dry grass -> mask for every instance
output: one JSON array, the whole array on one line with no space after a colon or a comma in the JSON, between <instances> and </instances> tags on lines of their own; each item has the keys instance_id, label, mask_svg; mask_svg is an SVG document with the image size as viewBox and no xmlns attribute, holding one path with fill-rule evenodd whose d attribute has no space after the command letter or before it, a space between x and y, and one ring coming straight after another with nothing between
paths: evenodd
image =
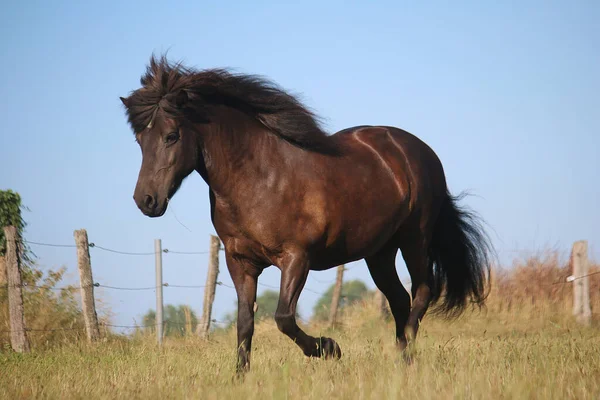
<instances>
[{"instance_id":1,"label":"dry grass","mask_svg":"<svg viewBox=\"0 0 600 400\"><path fill-rule=\"evenodd\" d=\"M22 288L24 305L25 321L27 328L37 330L31 336L30 341L32 346L39 349L64 344L72 343L85 337L81 330L83 326L83 317L76 299L77 291L61 284L66 269L62 268L56 271L50 270L45 273L38 269L26 267L22 273L24 283L29 286ZM10 324L8 305L8 292L4 286L0 290L0 347L9 347L10 337L7 332L11 329ZM65 328L71 330L51 330L57 327ZM56 290L57 287L64 287L69 289L61 290Z\"/></svg>"},{"instance_id":2,"label":"dry grass","mask_svg":"<svg viewBox=\"0 0 600 400\"><path fill-rule=\"evenodd\" d=\"M251 371L242 382L234 380L235 332L231 330L217 332L208 343L195 338L167 339L163 349L157 349L152 336L130 339L115 337L94 345L77 342L48 349L39 349L28 355L0 353L0 398L89 398L112 399L118 398L287 399L513 399L600 399L600 341L598 317L591 327L579 327L569 315L571 291L544 284L557 282L568 275L563 264L550 255L515 266L514 274L498 273L488 307L482 311L470 312L453 322L425 317L419 336L414 365L407 366L400 360L393 343L394 330L392 321L382 321L372 305L364 303L345 312L339 329L331 332L321 325L306 326L308 333L335 337L343 350L341 361L306 359L292 342L278 332L273 322L261 322L256 329ZM597 297L599 277L591 280Z\"/></svg>"},{"instance_id":3,"label":"dry grass","mask_svg":"<svg viewBox=\"0 0 600 400\"><path fill-rule=\"evenodd\" d=\"M566 278L572 274L572 269L569 259L563 260L558 251L544 251L542 253L515 260L511 268L505 269L501 268L494 271L493 276L492 292L487 303L489 308L497 312L505 310L509 311L513 309L520 310L524 308L537 312L536 310L570 313L573 306L573 292L572 283L566 283ZM595 319L600 319L600 275L589 276L590 290L590 301ZM588 273L596 273L600 270L600 266L592 262Z\"/></svg>"},{"instance_id":4,"label":"dry grass","mask_svg":"<svg viewBox=\"0 0 600 400\"><path fill-rule=\"evenodd\" d=\"M257 326L254 344L252 370L243 383L233 380L235 332L229 331L215 335L209 343L193 338L167 340L162 351L156 348L151 337L136 340L116 339L94 345L73 344L26 355L6 353L0 355L0 398L214 398L235 399L294 398L361 399L504 398L597 399L600 393L600 337L596 328L579 328L568 317L558 314L532 314L524 317L520 314L483 312L466 316L454 322L430 319L424 321L416 351L416 362L408 367L399 359L393 344L393 328L391 322L382 323L370 306L362 304L346 316L341 329L331 332L316 326L306 327L310 333L331 335L338 340L344 353L342 360L336 362L305 358L296 346L278 332L273 323L265 322Z\"/></svg>"}]
</instances>

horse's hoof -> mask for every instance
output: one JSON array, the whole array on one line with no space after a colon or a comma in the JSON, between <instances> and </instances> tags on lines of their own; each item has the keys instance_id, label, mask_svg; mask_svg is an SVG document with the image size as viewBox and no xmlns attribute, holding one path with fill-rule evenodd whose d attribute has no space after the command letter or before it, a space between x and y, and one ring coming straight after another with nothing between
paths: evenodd
<instances>
[{"instance_id":1,"label":"horse's hoof","mask_svg":"<svg viewBox=\"0 0 600 400\"><path fill-rule=\"evenodd\" d=\"M319 337L318 342L319 356L326 359L330 359L331 358L336 359L340 359L342 354L341 355L341 350L339 346L333 339L324 337Z\"/></svg>"},{"instance_id":2,"label":"horse's hoof","mask_svg":"<svg viewBox=\"0 0 600 400\"><path fill-rule=\"evenodd\" d=\"M249 372L250 368L250 364L248 360L246 359L241 359L240 361L239 359L236 368L236 372L235 379L239 380L243 380L245 376L246 373Z\"/></svg>"}]
</instances>

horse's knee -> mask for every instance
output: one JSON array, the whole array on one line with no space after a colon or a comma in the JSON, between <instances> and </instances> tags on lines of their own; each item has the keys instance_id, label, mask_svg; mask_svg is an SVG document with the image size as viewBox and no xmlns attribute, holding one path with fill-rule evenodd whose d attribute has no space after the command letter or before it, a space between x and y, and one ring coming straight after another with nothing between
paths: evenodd
<instances>
[{"instance_id":1,"label":"horse's knee","mask_svg":"<svg viewBox=\"0 0 600 400\"><path fill-rule=\"evenodd\" d=\"M297 328L297 327L294 315L284 314L275 314L274 318L278 328L281 332L289 336L294 334Z\"/></svg>"}]
</instances>

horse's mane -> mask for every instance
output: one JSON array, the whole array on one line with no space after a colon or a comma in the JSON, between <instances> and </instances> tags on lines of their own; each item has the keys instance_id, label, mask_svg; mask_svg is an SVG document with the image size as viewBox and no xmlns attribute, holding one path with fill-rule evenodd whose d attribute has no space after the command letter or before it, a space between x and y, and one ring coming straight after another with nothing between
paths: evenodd
<instances>
[{"instance_id":1,"label":"horse's mane","mask_svg":"<svg viewBox=\"0 0 600 400\"><path fill-rule=\"evenodd\" d=\"M234 74L225 69L210 69L198 71L184 66L179 63L171 65L163 55L158 59L152 56L146 71L141 80L142 88L134 91L126 101L129 122L134 132L141 132L151 123L158 109L174 117L186 115L198 118L211 118L206 113L206 106L212 104L221 104L238 109L255 118L271 131L283 139L303 149L332 154L338 151L334 141L322 129L315 114L306 108L298 99L264 78L254 75ZM186 93L189 100L184 111L177 106L177 97L182 91Z\"/></svg>"}]
</instances>

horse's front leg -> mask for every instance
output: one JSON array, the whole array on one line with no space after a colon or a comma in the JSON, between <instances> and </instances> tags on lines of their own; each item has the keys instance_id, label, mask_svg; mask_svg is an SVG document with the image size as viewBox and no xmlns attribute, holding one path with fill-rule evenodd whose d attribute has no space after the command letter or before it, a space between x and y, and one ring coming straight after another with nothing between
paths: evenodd
<instances>
[{"instance_id":1,"label":"horse's front leg","mask_svg":"<svg viewBox=\"0 0 600 400\"><path fill-rule=\"evenodd\" d=\"M237 366L236 370L238 374L249 370L250 366L250 357L252 341L252 337L254 332L254 304L256 299L257 285L257 280L261 270L248 261L231 255L227 252L226 256L227 266L229 271L237 293L238 303L237 330L238 345L237 356Z\"/></svg>"},{"instance_id":2,"label":"horse's front leg","mask_svg":"<svg viewBox=\"0 0 600 400\"><path fill-rule=\"evenodd\" d=\"M324 337L316 338L308 335L296 324L296 309L298 299L306 281L309 271L309 262L305 257L296 254L287 256L282 264L281 269L281 280L279 301L275 316L275 320L280 331L286 335L291 339L301 348L305 355L310 357L341 358L341 352L340 348L334 340Z\"/></svg>"}]
</instances>

